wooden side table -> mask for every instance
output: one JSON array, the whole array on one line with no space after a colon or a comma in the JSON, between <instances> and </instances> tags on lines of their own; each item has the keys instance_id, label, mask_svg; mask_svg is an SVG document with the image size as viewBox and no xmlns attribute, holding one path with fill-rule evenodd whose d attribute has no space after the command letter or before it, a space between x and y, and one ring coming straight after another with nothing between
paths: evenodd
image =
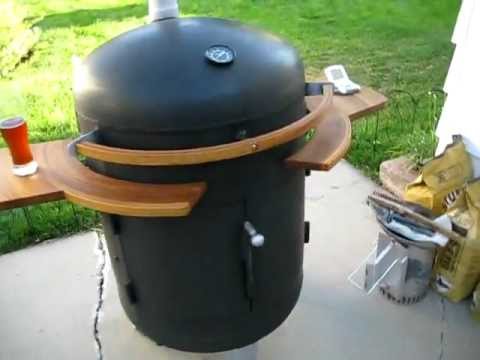
<instances>
[{"instance_id":1,"label":"wooden side table","mask_svg":"<svg viewBox=\"0 0 480 360\"><path fill-rule=\"evenodd\" d=\"M39 165L39 171L35 175L23 178L14 176L10 170L11 160L7 149L0 149L0 210L6 210L58 200L75 198L77 203L84 204L99 210L112 210L112 205L117 213L135 216L185 216L200 198L206 189L206 184L183 184L181 189L174 189L175 185L146 185L144 191L156 191L157 195L147 199L138 206L132 206L132 200L129 191L131 183L105 177L94 173L80 164L71 167L65 157L66 140L62 140L32 145L33 154ZM316 129L317 136L312 140L312 144L286 161L288 166L300 168L310 167L315 170L328 171L344 156L350 145L351 130L350 121L375 112L385 106L388 98L372 89L365 87L357 94L346 96L334 96L332 110ZM92 194L79 190L78 181L74 178L80 174L87 177L96 184L97 190ZM58 176L63 170L65 179L71 176L70 185L61 189L53 180L53 172ZM322 96L306 97L307 108L314 109L322 100ZM314 161L312 163L310 149L317 148ZM52 162L52 156L46 156L53 151L59 159ZM117 194L118 198L114 199L112 194ZM189 195L185 196L185 189Z\"/></svg>"},{"instance_id":2,"label":"wooden side table","mask_svg":"<svg viewBox=\"0 0 480 360\"><path fill-rule=\"evenodd\" d=\"M40 154L45 146L45 144L34 144L32 147L33 156L39 164L39 171L34 175L27 177L19 177L12 174L11 168L12 164L8 149L0 149L0 210L3 210L16 208L64 199L64 192L49 182L46 177L46 164L41 161Z\"/></svg>"}]
</instances>

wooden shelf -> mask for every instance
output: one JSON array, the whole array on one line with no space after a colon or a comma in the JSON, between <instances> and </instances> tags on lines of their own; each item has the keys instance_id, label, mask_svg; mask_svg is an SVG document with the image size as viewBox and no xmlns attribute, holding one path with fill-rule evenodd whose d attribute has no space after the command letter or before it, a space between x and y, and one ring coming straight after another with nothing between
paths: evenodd
<instances>
[{"instance_id":1,"label":"wooden shelf","mask_svg":"<svg viewBox=\"0 0 480 360\"><path fill-rule=\"evenodd\" d=\"M325 118L321 121L317 127L313 138L299 151L285 161L288 167L322 171L328 171L334 167L346 154L351 144L351 136L352 132L350 119L344 114L333 108L329 113L325 114Z\"/></svg>"},{"instance_id":2,"label":"wooden shelf","mask_svg":"<svg viewBox=\"0 0 480 360\"><path fill-rule=\"evenodd\" d=\"M39 165L39 172L32 176L23 178L14 176L11 171L11 160L7 149L0 149L0 210L12 209L66 198L76 203L104 212L130 216L186 216L200 199L206 190L206 184L202 183L193 184L171 185L140 184L113 179L95 173L68 155L66 148L68 142L63 140L32 145L33 154ZM350 128L348 118L352 120L381 109L387 101L385 96L369 88L364 87L361 92L350 96L333 96L333 105L339 111L320 111L320 104L331 105L321 96L306 97L307 105L311 111L317 111L295 127L289 129L289 135L296 136L304 132L308 126L318 126L315 137L298 153L286 160L288 166L326 171L332 168L344 155L348 149ZM211 148L207 156L195 153L195 157L185 160L187 154L181 153L182 161L175 157L180 154L174 152L166 155L174 157L163 161L177 163L193 161L207 162L213 159L234 157L244 153L260 151L286 139L284 131L276 131L273 137L261 137L260 147L251 142L237 144L233 150L229 147ZM147 158L146 163L157 164L158 160L151 161ZM321 112L325 118L319 120L317 117Z\"/></svg>"},{"instance_id":3,"label":"wooden shelf","mask_svg":"<svg viewBox=\"0 0 480 360\"><path fill-rule=\"evenodd\" d=\"M0 210L6 210L31 205L64 199L64 192L48 181L46 177L46 165L39 156L44 144L35 144L31 147L35 159L39 164L39 170L35 175L27 177L20 177L13 175L11 169L12 163L8 149L0 149Z\"/></svg>"},{"instance_id":4,"label":"wooden shelf","mask_svg":"<svg viewBox=\"0 0 480 360\"><path fill-rule=\"evenodd\" d=\"M145 217L178 217L188 215L206 191L206 183L174 184L146 184L120 180L112 178L96 173L82 164L75 158L68 154L67 147L69 140L45 143L41 148L38 159L43 163L48 170L45 175L50 182L63 191L66 199L83 206L106 213L128 216Z\"/></svg>"},{"instance_id":5,"label":"wooden shelf","mask_svg":"<svg viewBox=\"0 0 480 360\"><path fill-rule=\"evenodd\" d=\"M362 90L356 94L343 96L344 95L333 95L333 106L352 120L360 118L383 108L386 104L388 100L384 95L368 87L362 87ZM307 108L310 110L316 108L323 100L323 96L310 96L306 98Z\"/></svg>"}]
</instances>

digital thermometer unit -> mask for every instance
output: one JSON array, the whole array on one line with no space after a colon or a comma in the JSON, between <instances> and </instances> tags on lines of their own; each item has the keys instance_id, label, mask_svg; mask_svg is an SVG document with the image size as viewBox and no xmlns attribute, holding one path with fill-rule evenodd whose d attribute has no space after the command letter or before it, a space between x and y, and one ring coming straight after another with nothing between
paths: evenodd
<instances>
[{"instance_id":1,"label":"digital thermometer unit","mask_svg":"<svg viewBox=\"0 0 480 360\"><path fill-rule=\"evenodd\" d=\"M328 81L333 83L335 88L335 92L344 95L348 95L353 94L360 91L361 87L357 84L351 81L343 65L333 65L325 68L325 73Z\"/></svg>"}]
</instances>

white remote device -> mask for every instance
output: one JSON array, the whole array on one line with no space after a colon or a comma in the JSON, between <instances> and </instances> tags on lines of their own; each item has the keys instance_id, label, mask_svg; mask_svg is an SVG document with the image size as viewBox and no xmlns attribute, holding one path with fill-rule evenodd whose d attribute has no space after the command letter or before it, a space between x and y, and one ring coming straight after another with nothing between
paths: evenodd
<instances>
[{"instance_id":1,"label":"white remote device","mask_svg":"<svg viewBox=\"0 0 480 360\"><path fill-rule=\"evenodd\" d=\"M344 95L348 95L353 94L361 90L360 86L352 81L350 79L343 65L333 65L325 68L325 73L328 81L333 83L335 88L335 92Z\"/></svg>"}]
</instances>

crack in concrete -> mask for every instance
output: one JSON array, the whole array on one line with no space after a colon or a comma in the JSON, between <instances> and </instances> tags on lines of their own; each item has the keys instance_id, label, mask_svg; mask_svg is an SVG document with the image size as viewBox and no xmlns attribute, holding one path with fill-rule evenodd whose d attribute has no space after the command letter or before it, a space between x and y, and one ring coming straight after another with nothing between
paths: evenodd
<instances>
[{"instance_id":1,"label":"crack in concrete","mask_svg":"<svg viewBox=\"0 0 480 360\"><path fill-rule=\"evenodd\" d=\"M99 331L99 323L102 309L104 301L105 281L106 257L105 245L102 239L102 235L97 233L97 244L96 251L99 257L99 262L97 266L97 273L96 275L98 280L97 285L98 298L97 303L95 308L95 312L93 324L93 332L97 354L97 360L103 360L103 349Z\"/></svg>"},{"instance_id":2,"label":"crack in concrete","mask_svg":"<svg viewBox=\"0 0 480 360\"><path fill-rule=\"evenodd\" d=\"M447 325L446 318L446 308L445 299L441 298L442 311L442 315L441 319L442 323L441 325L440 342L440 353L438 357L438 360L445 360L446 338Z\"/></svg>"}]
</instances>

